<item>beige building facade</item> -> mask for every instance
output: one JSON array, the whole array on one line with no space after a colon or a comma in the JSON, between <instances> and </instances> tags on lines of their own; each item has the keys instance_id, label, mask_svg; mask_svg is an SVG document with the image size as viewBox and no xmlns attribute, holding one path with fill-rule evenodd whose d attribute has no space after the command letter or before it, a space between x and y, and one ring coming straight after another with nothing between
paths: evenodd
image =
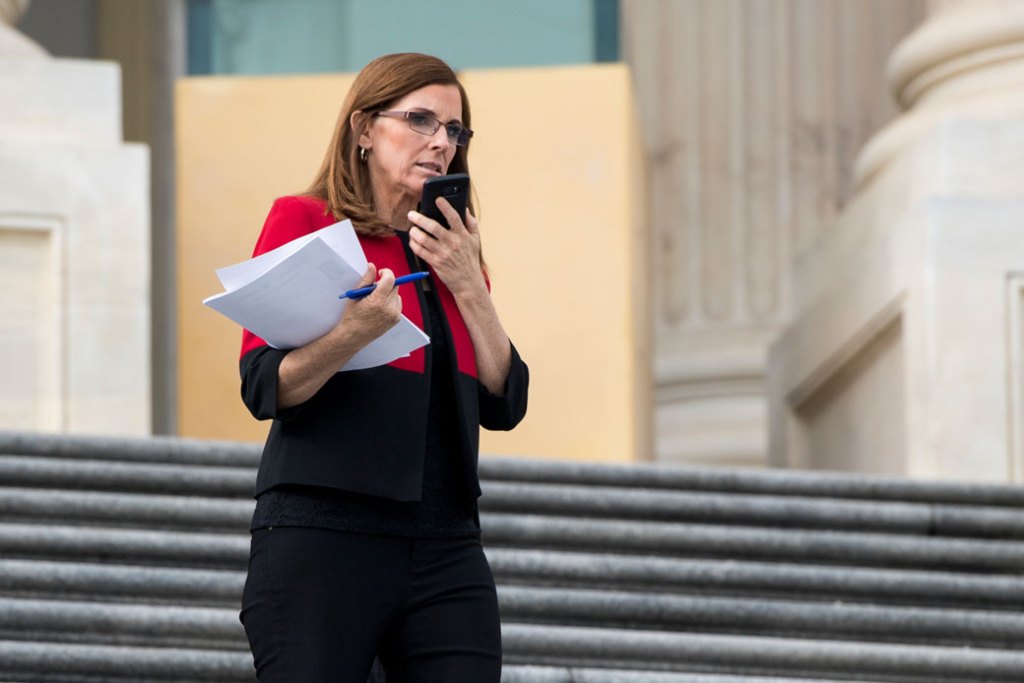
<instances>
[{"instance_id":1,"label":"beige building facade","mask_svg":"<svg viewBox=\"0 0 1024 683\"><path fill-rule=\"evenodd\" d=\"M827 468L928 477L1020 480L1024 429L1021 313L1024 244L1014 228L1019 158L1024 152L1018 79L1024 72L1024 2L991 0L620 0L621 57L630 69L643 146L650 299L649 415L651 452L628 457L676 463ZM135 23L150 40L105 41L134 75L125 85L126 121L153 121L153 97L166 99L175 68L144 60L157 44L181 54L181 39L158 22ZM155 346L157 424L176 432L181 387L165 375L179 376L176 349ZM171 160L154 165L156 221L173 222ZM173 310L177 286L158 276L154 309ZM140 133L162 159L169 146L167 125ZM174 315L157 316L153 339L176 337ZM99 3L108 17L129 17L117 3Z\"/></svg>"}]
</instances>

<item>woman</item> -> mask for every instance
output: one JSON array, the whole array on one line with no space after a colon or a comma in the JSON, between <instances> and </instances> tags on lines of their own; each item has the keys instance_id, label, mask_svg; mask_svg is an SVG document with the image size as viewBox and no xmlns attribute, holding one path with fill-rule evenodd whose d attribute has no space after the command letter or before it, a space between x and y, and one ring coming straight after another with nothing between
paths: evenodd
<instances>
[{"instance_id":1,"label":"woman","mask_svg":"<svg viewBox=\"0 0 1024 683\"><path fill-rule=\"evenodd\" d=\"M376 654L385 665L389 681L499 682L501 666L500 630L494 581L480 545L477 465L479 428L512 429L525 415L529 372L506 334L491 301L481 255L478 225L470 207L464 221L443 198L437 201L451 228L447 229L415 211L426 178L467 171L470 111L465 91L450 68L439 59L419 54L394 54L374 60L361 71L348 94L319 174L307 194L275 201L255 248L254 256L346 217L352 220L369 263L360 285L378 284L371 296L350 303L334 329L306 346L286 351L274 349L245 331L240 364L243 400L256 418L273 420L258 472L250 560L241 613L260 681L364 682ZM394 325L403 313L430 336L431 344L384 367L337 372L357 351ZM395 276L429 269L428 279L395 288Z\"/></svg>"}]
</instances>

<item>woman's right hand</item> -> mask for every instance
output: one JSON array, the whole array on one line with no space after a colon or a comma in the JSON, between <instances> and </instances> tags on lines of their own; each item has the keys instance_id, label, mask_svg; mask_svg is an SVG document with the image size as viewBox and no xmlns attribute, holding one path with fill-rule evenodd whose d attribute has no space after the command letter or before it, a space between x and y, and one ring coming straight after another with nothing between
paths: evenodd
<instances>
[{"instance_id":1,"label":"woman's right hand","mask_svg":"<svg viewBox=\"0 0 1024 683\"><path fill-rule=\"evenodd\" d=\"M286 354L278 367L278 387L277 406L282 409L298 405L308 400L346 363L360 350L394 326L400 320L402 304L395 285L395 276L390 269L382 269L378 281L376 267L370 263L357 287L369 286L376 281L377 287L370 295L358 300L350 301L337 325L324 336Z\"/></svg>"},{"instance_id":2,"label":"woman's right hand","mask_svg":"<svg viewBox=\"0 0 1024 683\"><path fill-rule=\"evenodd\" d=\"M365 346L386 332L399 322L402 309L402 301L395 284L395 277L392 271L386 268L381 270L378 281L376 266L369 262L367 269L355 288L367 287L376 281L376 289L368 296L350 302L334 331L354 339L359 346Z\"/></svg>"}]
</instances>

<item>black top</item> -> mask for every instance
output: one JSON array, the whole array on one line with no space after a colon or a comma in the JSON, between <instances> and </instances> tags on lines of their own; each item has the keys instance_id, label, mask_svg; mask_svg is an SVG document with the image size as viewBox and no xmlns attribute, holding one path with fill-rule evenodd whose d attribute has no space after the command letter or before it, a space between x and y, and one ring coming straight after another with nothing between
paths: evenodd
<instances>
[{"instance_id":1,"label":"black top","mask_svg":"<svg viewBox=\"0 0 1024 683\"><path fill-rule=\"evenodd\" d=\"M275 487L259 496L251 525L252 530L274 526L296 526L412 537L454 537L479 534L475 503L468 493L458 431L458 418L452 366L452 351L440 307L434 292L426 292L425 297L429 317L431 377L427 415L426 452L424 462L422 499L418 502L404 502L328 488L292 484Z\"/></svg>"}]
</instances>

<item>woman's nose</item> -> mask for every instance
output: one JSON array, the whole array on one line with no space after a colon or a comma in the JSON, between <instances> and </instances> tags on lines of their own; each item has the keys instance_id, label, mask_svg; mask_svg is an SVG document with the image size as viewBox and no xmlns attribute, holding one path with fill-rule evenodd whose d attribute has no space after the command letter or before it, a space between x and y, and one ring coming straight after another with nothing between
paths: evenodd
<instances>
[{"instance_id":1,"label":"woman's nose","mask_svg":"<svg viewBox=\"0 0 1024 683\"><path fill-rule=\"evenodd\" d=\"M437 130L431 137L431 147L442 149L452 144L448 136L446 126L439 126Z\"/></svg>"}]
</instances>

